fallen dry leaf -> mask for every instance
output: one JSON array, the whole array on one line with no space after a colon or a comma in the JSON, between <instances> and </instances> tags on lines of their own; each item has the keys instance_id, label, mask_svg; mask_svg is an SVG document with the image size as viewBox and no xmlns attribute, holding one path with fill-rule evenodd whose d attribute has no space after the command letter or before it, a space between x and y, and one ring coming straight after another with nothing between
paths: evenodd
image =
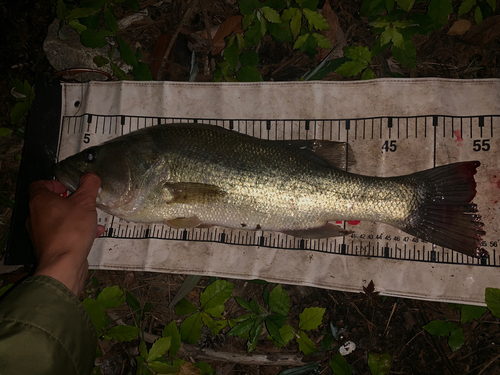
<instances>
[{"instance_id":1,"label":"fallen dry leaf","mask_svg":"<svg viewBox=\"0 0 500 375\"><path fill-rule=\"evenodd\" d=\"M462 35L466 33L470 28L472 24L469 20L461 19L462 20L457 20L449 30L447 34L450 35Z\"/></svg>"},{"instance_id":2,"label":"fallen dry leaf","mask_svg":"<svg viewBox=\"0 0 500 375\"><path fill-rule=\"evenodd\" d=\"M500 36L500 15L490 17L486 18L480 25L476 25L471 28L464 36L463 41L468 44L479 46L491 42Z\"/></svg>"},{"instance_id":3,"label":"fallen dry leaf","mask_svg":"<svg viewBox=\"0 0 500 375\"><path fill-rule=\"evenodd\" d=\"M150 66L152 71L153 77L156 77L159 70L166 51L171 40L171 36L167 34L161 34L158 38L155 44L154 50L152 55L151 62ZM168 54L167 61L172 59L175 47L175 43ZM170 64L166 64L163 73L164 75L168 70Z\"/></svg>"},{"instance_id":4,"label":"fallen dry leaf","mask_svg":"<svg viewBox=\"0 0 500 375\"><path fill-rule=\"evenodd\" d=\"M333 47L338 44L345 45L345 37L343 32L340 26L339 21L337 16L331 7L328 0L326 1L321 13L326 20L329 26L329 30L326 30L319 32L328 39ZM317 47L319 53L315 56L322 61L328 54L331 50ZM343 56L342 48L338 48L339 56L331 56L331 58L335 58Z\"/></svg>"},{"instance_id":5,"label":"fallen dry leaf","mask_svg":"<svg viewBox=\"0 0 500 375\"><path fill-rule=\"evenodd\" d=\"M178 375L202 375L202 371L196 367L196 366L191 363L186 362L181 365Z\"/></svg>"},{"instance_id":6,"label":"fallen dry leaf","mask_svg":"<svg viewBox=\"0 0 500 375\"><path fill-rule=\"evenodd\" d=\"M228 18L220 25L218 29L213 38L213 45L215 48L212 54L215 55L219 54L224 48L225 46L224 38L232 34L233 32L238 33L242 33L242 28L241 23L242 17L241 15L237 15Z\"/></svg>"}]
</instances>

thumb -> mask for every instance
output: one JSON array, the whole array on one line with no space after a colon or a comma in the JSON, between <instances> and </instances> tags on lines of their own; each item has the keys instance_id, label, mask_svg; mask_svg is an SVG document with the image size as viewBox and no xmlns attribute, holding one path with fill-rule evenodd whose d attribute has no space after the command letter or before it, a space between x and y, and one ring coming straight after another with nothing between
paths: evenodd
<instances>
[{"instance_id":1,"label":"thumb","mask_svg":"<svg viewBox=\"0 0 500 375\"><path fill-rule=\"evenodd\" d=\"M85 197L85 200L89 199L94 205L98 194L101 181L100 177L93 173L85 173L80 179L80 184L78 189L69 198L75 199L79 197Z\"/></svg>"}]
</instances>

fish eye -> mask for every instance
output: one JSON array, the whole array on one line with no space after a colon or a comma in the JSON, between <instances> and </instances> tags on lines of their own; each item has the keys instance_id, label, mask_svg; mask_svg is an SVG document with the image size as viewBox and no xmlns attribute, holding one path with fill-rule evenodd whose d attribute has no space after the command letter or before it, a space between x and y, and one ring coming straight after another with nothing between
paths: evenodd
<instances>
[{"instance_id":1,"label":"fish eye","mask_svg":"<svg viewBox=\"0 0 500 375\"><path fill-rule=\"evenodd\" d=\"M90 149L84 154L85 161L90 162L91 162L95 161L96 157L96 153L94 149Z\"/></svg>"}]
</instances>

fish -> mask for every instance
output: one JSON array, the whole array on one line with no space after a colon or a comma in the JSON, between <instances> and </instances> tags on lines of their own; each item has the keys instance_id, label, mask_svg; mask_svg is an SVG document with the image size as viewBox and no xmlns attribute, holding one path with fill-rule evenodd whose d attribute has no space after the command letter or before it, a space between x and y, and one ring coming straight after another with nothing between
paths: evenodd
<instances>
[{"instance_id":1,"label":"fish","mask_svg":"<svg viewBox=\"0 0 500 375\"><path fill-rule=\"evenodd\" d=\"M345 170L346 161L353 161L353 152L346 143L320 140L264 140L212 125L183 123L158 125L138 130L86 149L55 164L51 172L71 192L77 190L81 175L89 172L96 173L101 179L101 188L96 201L97 207L105 212L131 222L163 223L175 228L186 228L219 226L238 229L273 231L308 239L328 238L348 235L353 233L331 222L340 220L365 220L388 224L420 239L475 257L484 257L488 254L481 246L484 225L473 201L476 194L475 176L480 161L467 161L445 165L403 176L379 177L355 174Z\"/></svg>"}]
</instances>

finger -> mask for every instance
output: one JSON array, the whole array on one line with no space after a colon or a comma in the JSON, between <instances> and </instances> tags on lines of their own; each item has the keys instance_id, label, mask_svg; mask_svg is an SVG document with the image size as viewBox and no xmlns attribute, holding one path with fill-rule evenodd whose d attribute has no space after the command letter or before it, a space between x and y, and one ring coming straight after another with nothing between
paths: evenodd
<instances>
[{"instance_id":1,"label":"finger","mask_svg":"<svg viewBox=\"0 0 500 375\"><path fill-rule=\"evenodd\" d=\"M98 225L97 228L96 238L100 237L103 233L104 235L105 230L104 226L100 225Z\"/></svg>"},{"instance_id":2,"label":"finger","mask_svg":"<svg viewBox=\"0 0 500 375\"><path fill-rule=\"evenodd\" d=\"M85 173L80 179L80 184L78 189L70 197L70 199L73 197L85 196L87 200L88 199L95 204L101 182L101 179L96 174L92 173Z\"/></svg>"},{"instance_id":3,"label":"finger","mask_svg":"<svg viewBox=\"0 0 500 375\"><path fill-rule=\"evenodd\" d=\"M43 192L47 191L58 194L62 194L68 190L59 181L53 180L40 180L32 183L29 188L29 194L30 200L34 196Z\"/></svg>"}]
</instances>

